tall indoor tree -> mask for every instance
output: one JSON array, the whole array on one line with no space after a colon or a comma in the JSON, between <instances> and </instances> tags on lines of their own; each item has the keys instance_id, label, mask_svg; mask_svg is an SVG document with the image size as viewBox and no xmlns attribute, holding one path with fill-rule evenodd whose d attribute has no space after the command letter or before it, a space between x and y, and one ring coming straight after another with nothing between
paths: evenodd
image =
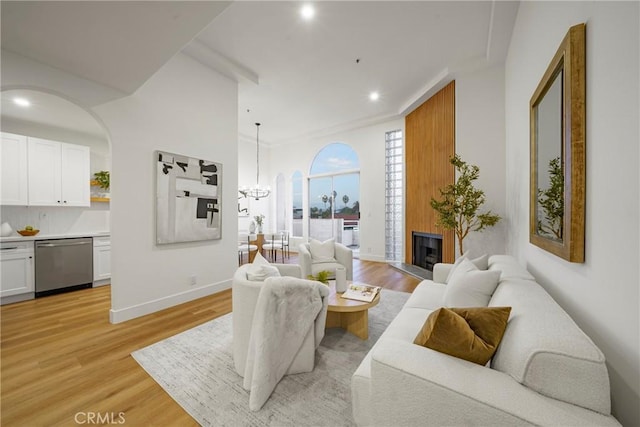
<instances>
[{"instance_id":1,"label":"tall indoor tree","mask_svg":"<svg viewBox=\"0 0 640 427\"><path fill-rule=\"evenodd\" d=\"M489 211L482 213L477 212L485 201L484 191L474 187L474 182L479 178L479 167L475 165L469 165L456 154L450 160L451 164L455 167L458 177L455 183L447 185L444 189L439 189L441 197L440 201L432 198L430 203L432 207L438 214L436 225L448 230L454 230L458 240L460 256L464 253L463 246L463 239L472 231L481 231L500 222L501 217Z\"/></svg>"}]
</instances>

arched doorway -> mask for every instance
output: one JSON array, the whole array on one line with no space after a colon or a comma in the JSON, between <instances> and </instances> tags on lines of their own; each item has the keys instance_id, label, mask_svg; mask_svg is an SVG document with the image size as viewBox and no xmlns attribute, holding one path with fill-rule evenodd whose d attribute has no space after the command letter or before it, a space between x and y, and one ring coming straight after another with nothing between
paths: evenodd
<instances>
[{"instance_id":1,"label":"arched doorway","mask_svg":"<svg viewBox=\"0 0 640 427\"><path fill-rule=\"evenodd\" d=\"M97 172L111 171L111 146L108 134L102 122L90 111L58 94L35 88L11 88L4 88L0 94L2 107L1 116L3 138L2 153L3 167L16 154L5 150L5 141L19 141L28 155L22 172L14 169L12 178L8 179L3 175L3 187L20 182L20 173L27 174L27 198L12 203L2 202L3 222L8 222L15 230L29 225L40 230L39 236L55 235L59 236L92 237L102 239L98 263L93 253L93 285L110 284L110 250L108 233L110 233L110 199L99 185L90 185ZM60 169L57 174L59 186L70 188L66 195L82 196L77 199L70 199L68 205L56 206L48 198L50 186L42 186L41 182L50 181L56 167ZM56 163L60 166L42 168L37 167ZM58 153L56 158L50 158L52 153Z\"/></svg>"}]
</instances>

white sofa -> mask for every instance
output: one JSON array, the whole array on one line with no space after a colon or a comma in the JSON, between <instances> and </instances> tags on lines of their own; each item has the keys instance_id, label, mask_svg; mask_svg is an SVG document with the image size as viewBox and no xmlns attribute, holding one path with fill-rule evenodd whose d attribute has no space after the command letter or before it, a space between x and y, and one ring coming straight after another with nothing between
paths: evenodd
<instances>
[{"instance_id":1,"label":"white sofa","mask_svg":"<svg viewBox=\"0 0 640 427\"><path fill-rule=\"evenodd\" d=\"M499 283L488 306L511 306L512 310L505 334L489 366L480 366L412 343L430 313L442 306L446 278L452 264L437 264L434 270L434 279L421 282L402 309L364 359L352 377L353 416L358 425L432 425L436 426L487 425L616 426L621 425L611 415L609 379L603 354L566 313L518 262L510 256L498 255L489 258L489 269L501 271Z\"/></svg>"}]
</instances>

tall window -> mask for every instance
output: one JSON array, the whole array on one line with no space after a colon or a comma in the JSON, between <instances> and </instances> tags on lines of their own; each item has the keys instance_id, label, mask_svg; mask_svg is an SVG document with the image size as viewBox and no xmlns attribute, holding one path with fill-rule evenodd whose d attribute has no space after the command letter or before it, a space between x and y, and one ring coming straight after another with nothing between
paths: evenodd
<instances>
[{"instance_id":1,"label":"tall window","mask_svg":"<svg viewBox=\"0 0 640 427\"><path fill-rule=\"evenodd\" d=\"M303 237L303 179L301 171L296 171L292 176L292 225L291 236Z\"/></svg>"},{"instance_id":2,"label":"tall window","mask_svg":"<svg viewBox=\"0 0 640 427\"><path fill-rule=\"evenodd\" d=\"M318 152L311 166L309 182L309 236L321 240L334 237L338 241L356 250L359 246L359 221L360 217L359 192L359 162L357 154L349 145L341 143L331 143Z\"/></svg>"},{"instance_id":3,"label":"tall window","mask_svg":"<svg viewBox=\"0 0 640 427\"><path fill-rule=\"evenodd\" d=\"M272 225L273 231L282 231L286 229L286 204L285 200L286 196L285 191L285 178L283 174L279 173L276 178L276 224Z\"/></svg>"},{"instance_id":4,"label":"tall window","mask_svg":"<svg viewBox=\"0 0 640 427\"><path fill-rule=\"evenodd\" d=\"M391 261L400 261L402 258L403 236L403 151L402 130L396 130L385 133L385 259Z\"/></svg>"}]
</instances>

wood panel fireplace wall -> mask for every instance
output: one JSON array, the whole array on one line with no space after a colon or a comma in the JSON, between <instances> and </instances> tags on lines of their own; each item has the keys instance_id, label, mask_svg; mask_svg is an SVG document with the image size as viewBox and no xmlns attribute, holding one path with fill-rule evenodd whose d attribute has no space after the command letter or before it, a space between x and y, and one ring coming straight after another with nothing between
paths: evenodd
<instances>
[{"instance_id":1,"label":"wood panel fireplace wall","mask_svg":"<svg viewBox=\"0 0 640 427\"><path fill-rule=\"evenodd\" d=\"M442 261L449 263L454 262L455 237L452 230L447 231L435 226L436 215L430 204L431 197L440 198L439 189L454 182L455 171L449 160L455 154L455 80L446 86L406 116L405 120L406 170L405 249L405 263L410 264L413 259L413 231L438 235L442 235Z\"/></svg>"}]
</instances>

